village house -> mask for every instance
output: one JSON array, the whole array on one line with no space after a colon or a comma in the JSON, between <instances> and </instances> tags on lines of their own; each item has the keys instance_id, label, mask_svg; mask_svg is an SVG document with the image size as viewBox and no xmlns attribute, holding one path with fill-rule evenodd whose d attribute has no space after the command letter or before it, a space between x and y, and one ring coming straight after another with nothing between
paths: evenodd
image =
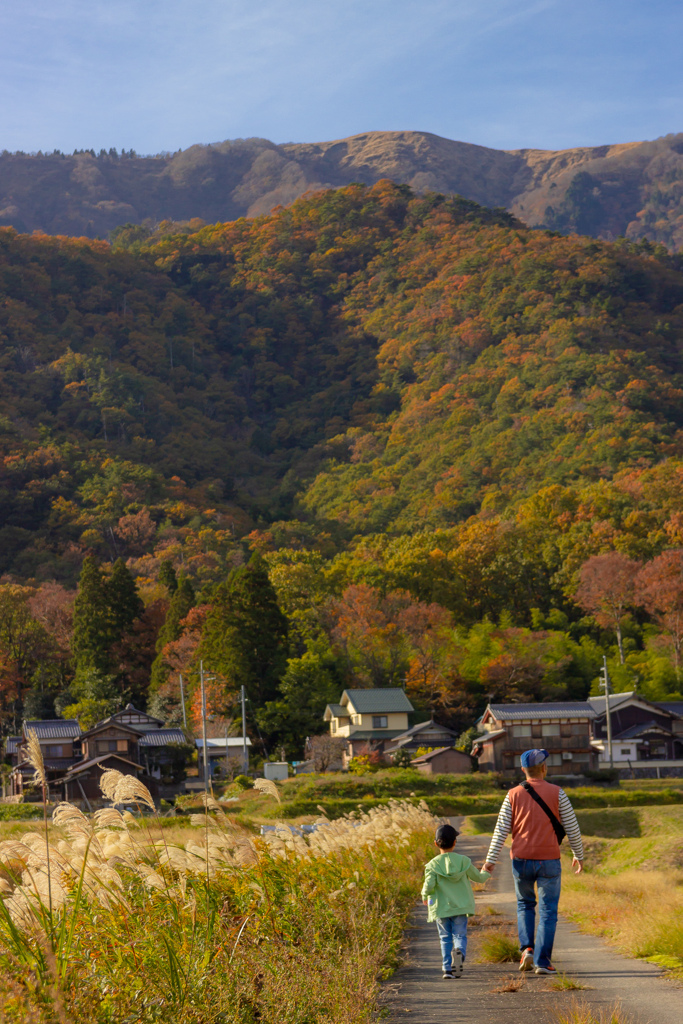
<instances>
[{"instance_id":1,"label":"village house","mask_svg":"<svg viewBox=\"0 0 683 1024\"><path fill-rule=\"evenodd\" d=\"M541 747L550 751L547 761L548 775L580 775L587 769L597 768L598 755L592 744L591 725L597 714L590 703L577 701L533 704L489 704L479 722L483 732L473 743L472 753L478 760L480 771L496 771L511 776L519 771L519 757L524 750L533 747Z\"/></svg>"},{"instance_id":2,"label":"village house","mask_svg":"<svg viewBox=\"0 0 683 1024\"><path fill-rule=\"evenodd\" d=\"M6 744L6 749L11 758L12 768L10 779L10 791L12 796L22 796L33 779L34 769L27 759L27 744L30 733L34 733L38 740L43 758L46 776L50 785L60 779L71 766L81 759L80 728L76 719L58 719L56 720L28 720L23 723L21 736L10 738L12 742Z\"/></svg>"},{"instance_id":3,"label":"village house","mask_svg":"<svg viewBox=\"0 0 683 1024\"><path fill-rule=\"evenodd\" d=\"M444 747L426 753L415 758L411 762L411 766L424 774L466 774L473 771L473 759L467 754L452 747Z\"/></svg>"},{"instance_id":4,"label":"village house","mask_svg":"<svg viewBox=\"0 0 683 1024\"><path fill-rule=\"evenodd\" d=\"M634 691L610 694L610 716L612 728L612 760L614 767L621 769L624 775L632 774L641 777L683 776L683 702L651 702ZM606 700L603 695L588 700L595 713L592 728L592 744L599 756L599 767L609 767L610 760L607 732Z\"/></svg>"},{"instance_id":5,"label":"village house","mask_svg":"<svg viewBox=\"0 0 683 1024\"><path fill-rule=\"evenodd\" d=\"M343 767L354 756L376 752L383 754L389 745L408 730L409 724L408 716L414 709L402 688L355 689L344 690L338 704L330 704L325 708L324 719L329 725L331 737L344 740L343 755Z\"/></svg>"},{"instance_id":6,"label":"village house","mask_svg":"<svg viewBox=\"0 0 683 1024\"><path fill-rule=\"evenodd\" d=\"M459 735L457 732L430 719L431 720L415 725L396 737L386 746L385 753L387 757L392 757L401 748L413 753L422 748L429 748L434 749L444 747L452 747Z\"/></svg>"}]
</instances>

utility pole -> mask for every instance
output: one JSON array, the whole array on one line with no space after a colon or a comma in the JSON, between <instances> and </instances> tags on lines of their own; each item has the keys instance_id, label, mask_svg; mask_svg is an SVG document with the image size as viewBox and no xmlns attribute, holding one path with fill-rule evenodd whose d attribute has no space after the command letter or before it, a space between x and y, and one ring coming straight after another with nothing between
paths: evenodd
<instances>
[{"instance_id":1,"label":"utility pole","mask_svg":"<svg viewBox=\"0 0 683 1024\"><path fill-rule=\"evenodd\" d=\"M610 684L606 656L603 656L603 668L601 671L604 677L600 688L604 688L605 694L606 725L607 731L607 740L609 756L609 762L610 768L613 768L613 755L612 732L610 701Z\"/></svg>"},{"instance_id":2,"label":"utility pole","mask_svg":"<svg viewBox=\"0 0 683 1024\"><path fill-rule=\"evenodd\" d=\"M179 674L180 687L181 703L184 726L185 729L187 729L187 720L185 702L184 695L183 680L182 673Z\"/></svg>"},{"instance_id":3,"label":"utility pole","mask_svg":"<svg viewBox=\"0 0 683 1024\"><path fill-rule=\"evenodd\" d=\"M203 661L200 661L201 706L202 714L203 755L203 766L205 789L207 795L209 790L208 773L207 752L206 708L206 697L204 681L203 665Z\"/></svg>"},{"instance_id":4,"label":"utility pole","mask_svg":"<svg viewBox=\"0 0 683 1024\"><path fill-rule=\"evenodd\" d=\"M249 762L247 748L246 719L246 701L245 688L242 684L241 691L242 723L243 753L243 771L245 775L248 774Z\"/></svg>"},{"instance_id":5,"label":"utility pole","mask_svg":"<svg viewBox=\"0 0 683 1024\"><path fill-rule=\"evenodd\" d=\"M225 724L225 778L228 782L229 772L228 742L228 725L226 719Z\"/></svg>"}]
</instances>

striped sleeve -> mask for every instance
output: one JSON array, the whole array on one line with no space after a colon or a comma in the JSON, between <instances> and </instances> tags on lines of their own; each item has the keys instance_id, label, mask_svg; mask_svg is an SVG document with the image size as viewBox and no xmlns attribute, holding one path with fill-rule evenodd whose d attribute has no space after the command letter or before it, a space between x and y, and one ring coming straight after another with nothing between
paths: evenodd
<instances>
[{"instance_id":1,"label":"striped sleeve","mask_svg":"<svg viewBox=\"0 0 683 1024\"><path fill-rule=\"evenodd\" d=\"M560 788L559 797L559 809L561 822L567 834L569 843L575 857L579 860L584 860L584 852L581 834L574 810L564 790Z\"/></svg>"},{"instance_id":2,"label":"striped sleeve","mask_svg":"<svg viewBox=\"0 0 683 1024\"><path fill-rule=\"evenodd\" d=\"M488 852L486 862L492 864L496 863L501 849L505 841L511 830L512 812L508 794L507 793L499 812L497 821Z\"/></svg>"}]
</instances>

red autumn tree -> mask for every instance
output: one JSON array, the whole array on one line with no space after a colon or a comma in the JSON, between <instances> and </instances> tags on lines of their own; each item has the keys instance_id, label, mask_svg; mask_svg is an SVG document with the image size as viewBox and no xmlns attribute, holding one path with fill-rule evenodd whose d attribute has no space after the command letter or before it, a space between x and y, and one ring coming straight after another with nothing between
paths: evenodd
<instances>
[{"instance_id":1,"label":"red autumn tree","mask_svg":"<svg viewBox=\"0 0 683 1024\"><path fill-rule=\"evenodd\" d=\"M641 563L613 550L608 553L591 557L581 566L578 586L574 596L576 603L585 610L592 613L598 624L615 630L621 663L624 663L622 628L622 622L627 610L637 604L635 593L635 580L641 568Z\"/></svg>"},{"instance_id":2,"label":"red autumn tree","mask_svg":"<svg viewBox=\"0 0 683 1024\"><path fill-rule=\"evenodd\" d=\"M642 568L637 578L637 590L638 600L663 630L669 635L674 658L677 679L680 679L680 668L683 643L683 549L666 550Z\"/></svg>"}]
</instances>

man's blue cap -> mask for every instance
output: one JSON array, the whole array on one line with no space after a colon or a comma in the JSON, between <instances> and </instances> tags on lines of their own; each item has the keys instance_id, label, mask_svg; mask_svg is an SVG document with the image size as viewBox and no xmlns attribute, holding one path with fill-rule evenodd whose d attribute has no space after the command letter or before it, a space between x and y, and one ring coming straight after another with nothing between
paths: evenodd
<instances>
[{"instance_id":1,"label":"man's blue cap","mask_svg":"<svg viewBox=\"0 0 683 1024\"><path fill-rule=\"evenodd\" d=\"M521 755L521 765L525 768L533 767L541 764L548 758L549 754L548 750L535 748L525 751Z\"/></svg>"}]
</instances>

